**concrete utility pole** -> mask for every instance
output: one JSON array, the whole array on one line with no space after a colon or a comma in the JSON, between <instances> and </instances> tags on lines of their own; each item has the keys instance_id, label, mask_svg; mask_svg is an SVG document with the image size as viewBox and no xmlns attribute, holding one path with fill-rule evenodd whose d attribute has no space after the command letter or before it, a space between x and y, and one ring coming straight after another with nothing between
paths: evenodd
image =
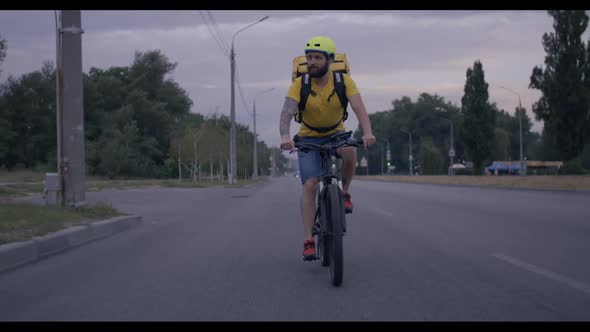
<instances>
[{"instance_id":1,"label":"concrete utility pole","mask_svg":"<svg viewBox=\"0 0 590 332\"><path fill-rule=\"evenodd\" d=\"M231 110L230 145L230 168L228 180L228 184L234 184L236 181L237 166L236 155L236 136L235 113L235 62L234 41L237 34L242 31L268 18L270 16L265 16L265 17L241 29L235 33L232 38L230 57L231 85Z\"/></svg>"},{"instance_id":2,"label":"concrete utility pole","mask_svg":"<svg viewBox=\"0 0 590 332\"><path fill-rule=\"evenodd\" d=\"M85 205L85 167L83 94L82 71L82 50L81 35L83 31L81 27L81 12L74 10L60 11L61 23L58 27L58 38L57 79L57 101L58 157L58 176L61 181L62 195L61 205L76 206Z\"/></svg>"}]
</instances>

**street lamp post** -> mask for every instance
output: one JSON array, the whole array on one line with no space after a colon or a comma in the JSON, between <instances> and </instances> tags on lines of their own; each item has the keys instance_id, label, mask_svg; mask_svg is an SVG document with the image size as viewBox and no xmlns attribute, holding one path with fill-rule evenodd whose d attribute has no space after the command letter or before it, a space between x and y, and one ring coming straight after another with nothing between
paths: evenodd
<instances>
[{"instance_id":1,"label":"street lamp post","mask_svg":"<svg viewBox=\"0 0 590 332\"><path fill-rule=\"evenodd\" d=\"M389 141L381 140L380 139L381 147L381 174L383 177L384 173L384 164L386 160L387 162L387 172L389 173L390 162L391 158L391 154L389 146ZM385 150L385 146L387 146L387 150Z\"/></svg>"},{"instance_id":2,"label":"street lamp post","mask_svg":"<svg viewBox=\"0 0 590 332\"><path fill-rule=\"evenodd\" d=\"M520 147L520 172L519 172L521 176L526 176L526 171L524 167L523 149L522 120L522 112L521 99L520 94L517 93L517 92L503 86L496 85L498 86L498 87L510 92L518 96L519 102L519 125Z\"/></svg>"},{"instance_id":3,"label":"street lamp post","mask_svg":"<svg viewBox=\"0 0 590 332\"><path fill-rule=\"evenodd\" d=\"M256 121L256 98L261 94L274 90L274 87L269 89L261 92L257 95L255 96L253 104L253 128L254 132L253 153L253 178L256 179L258 175L257 154L257 142Z\"/></svg>"},{"instance_id":4,"label":"street lamp post","mask_svg":"<svg viewBox=\"0 0 590 332\"><path fill-rule=\"evenodd\" d=\"M381 158L381 176L385 175L384 174L384 167L383 169L384 163L384 145L381 145L381 151L382 149Z\"/></svg>"},{"instance_id":5,"label":"street lamp post","mask_svg":"<svg viewBox=\"0 0 590 332\"><path fill-rule=\"evenodd\" d=\"M412 164L413 160L412 149L412 139L411 132L409 131L406 132L406 131L401 130L401 132L408 134L409 138L409 167L410 175L413 176L413 169Z\"/></svg>"},{"instance_id":6,"label":"street lamp post","mask_svg":"<svg viewBox=\"0 0 590 332\"><path fill-rule=\"evenodd\" d=\"M230 56L231 87L231 116L230 139L230 173L228 179L229 184L234 184L236 180L235 179L237 167L236 156L236 137L235 114L235 60L234 43L236 35L240 32L245 30L250 27L256 24L261 22L270 16L266 16L261 19L239 30L233 35Z\"/></svg>"},{"instance_id":7,"label":"street lamp post","mask_svg":"<svg viewBox=\"0 0 590 332\"><path fill-rule=\"evenodd\" d=\"M410 152L409 156L410 168L410 175L414 176L413 175L413 165L412 167L413 161L413 157L412 150L413 152L412 145L412 137L411 132L408 132L410 145Z\"/></svg>"},{"instance_id":8,"label":"street lamp post","mask_svg":"<svg viewBox=\"0 0 590 332\"><path fill-rule=\"evenodd\" d=\"M449 118L451 132L450 130L450 144L451 146L449 150L450 164L450 176L454 175L453 168L455 152L453 141L453 122L451 118ZM445 111L449 113L449 117L451 117L449 110L445 108L441 107L435 107L436 110L440 110Z\"/></svg>"},{"instance_id":9,"label":"street lamp post","mask_svg":"<svg viewBox=\"0 0 590 332\"><path fill-rule=\"evenodd\" d=\"M390 170L391 152L389 142L389 140L387 140L387 149L386 153L387 167L387 171L389 175Z\"/></svg>"}]
</instances>

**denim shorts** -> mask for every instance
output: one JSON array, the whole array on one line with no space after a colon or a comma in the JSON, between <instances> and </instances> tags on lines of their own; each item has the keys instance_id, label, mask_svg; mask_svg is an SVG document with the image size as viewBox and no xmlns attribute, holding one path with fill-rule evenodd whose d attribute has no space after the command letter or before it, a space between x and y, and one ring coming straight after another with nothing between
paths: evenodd
<instances>
[{"instance_id":1,"label":"denim shorts","mask_svg":"<svg viewBox=\"0 0 590 332\"><path fill-rule=\"evenodd\" d=\"M299 166L300 178L302 185L308 179L314 177L319 177L327 173L328 173L328 169L322 167L322 162L321 157L319 151L312 150L304 153L305 152L298 151L298 160ZM329 135L324 137L299 137L297 141L299 143L306 143L323 144L330 140L333 135ZM343 131L339 131L334 134L342 132Z\"/></svg>"}]
</instances>

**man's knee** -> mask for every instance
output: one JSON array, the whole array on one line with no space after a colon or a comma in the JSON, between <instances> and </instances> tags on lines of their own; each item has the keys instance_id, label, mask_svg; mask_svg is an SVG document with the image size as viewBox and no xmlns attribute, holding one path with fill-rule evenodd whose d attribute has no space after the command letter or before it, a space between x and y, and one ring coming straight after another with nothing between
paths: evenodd
<instances>
[{"instance_id":1,"label":"man's knee","mask_svg":"<svg viewBox=\"0 0 590 332\"><path fill-rule=\"evenodd\" d=\"M317 178L313 177L306 180L303 185L303 190L304 194L315 194L319 182Z\"/></svg>"},{"instance_id":2,"label":"man's knee","mask_svg":"<svg viewBox=\"0 0 590 332\"><path fill-rule=\"evenodd\" d=\"M356 163L356 149L353 147L344 147L346 148L341 148L341 150L337 152L342 158L342 159L345 164L350 163Z\"/></svg>"}]
</instances>

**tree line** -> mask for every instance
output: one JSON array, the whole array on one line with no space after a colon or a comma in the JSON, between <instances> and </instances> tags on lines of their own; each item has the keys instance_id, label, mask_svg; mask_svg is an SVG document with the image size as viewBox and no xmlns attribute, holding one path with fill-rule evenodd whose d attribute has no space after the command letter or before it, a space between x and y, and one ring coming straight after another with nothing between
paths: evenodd
<instances>
[{"instance_id":1,"label":"tree line","mask_svg":"<svg viewBox=\"0 0 590 332\"><path fill-rule=\"evenodd\" d=\"M207 117L190 111L193 103L184 89L168 76L177 66L158 50L135 53L132 65L123 67L111 67L107 69L91 68L88 73L83 73L83 95L86 169L88 175L101 175L111 177L152 177L156 178L189 177L195 180L205 178L223 178L227 171L230 120L227 116L214 113ZM10 77L0 87L0 165L9 169L20 167L55 171L57 143L56 134L56 77L55 66L50 62L44 62L40 70L25 74L18 78ZM246 125L237 124L237 141L238 177L246 177L252 175L253 147L253 134ZM263 142L258 142L258 163L261 174L268 174L270 165L269 157L273 150Z\"/></svg>"},{"instance_id":2,"label":"tree line","mask_svg":"<svg viewBox=\"0 0 590 332\"><path fill-rule=\"evenodd\" d=\"M409 166L409 136L412 135L414 164L419 166L422 174L444 174L450 164L450 122L454 125L456 160L472 161L474 174L481 174L486 166L495 160L520 160L520 116L522 121L524 157L530 160L559 160L565 162L564 171L575 174L584 173L590 170L590 42L586 43L581 39L588 26L588 16L584 10L553 10L547 12L553 19L554 32L543 34L542 41L545 52L545 66L536 66L532 69L529 88L539 90L542 94L541 98L533 104L532 110L536 120L543 121L544 126L541 135L530 131L532 124L524 108L516 107L513 113L498 108L496 104L489 101L488 87L482 62L478 59L466 72L466 77L461 105L455 105L446 101L441 96L422 93L415 102L408 97L394 100L391 109L370 114L376 137L381 138L377 148L363 153L369 160L368 174L379 174L384 166L384 147L389 143L392 158L391 163L396 166L396 170L406 170ZM360 138L360 128L356 134Z\"/></svg>"},{"instance_id":3,"label":"tree line","mask_svg":"<svg viewBox=\"0 0 590 332\"><path fill-rule=\"evenodd\" d=\"M368 174L379 174L386 166L387 145L391 154L391 162L398 172L409 168L409 138L411 134L414 165L419 166L421 174L445 174L450 163L451 122L453 126L454 161L471 161L475 174L481 174L484 167L494 160L518 160L520 156L520 117L522 121L524 155L529 160L562 160L570 173L583 173L590 168L590 43L581 40L590 20L584 10L550 10L554 31L543 35L541 41L546 54L544 64L532 67L529 88L541 91L541 98L531 106L535 119L544 123L540 134L531 131L532 124L523 107L505 111L490 101L483 63L478 58L467 71L461 105L456 105L435 94L421 93L415 101L406 96L392 101L391 108L370 114L378 144L374 148L359 152L359 158L366 157L369 162ZM131 65L125 67L93 68L83 75L87 174L114 177L190 177L194 179L221 177L226 174L229 145L229 118L216 113L210 116L190 112L193 102L182 87L168 76L177 66L159 51L136 52ZM56 164L55 67L51 62L44 62L41 69L15 78L10 76L0 86L0 167L11 169L16 167L54 169ZM253 134L246 125L237 124L237 156L240 174L252 175ZM258 142L258 161L261 174L268 173L271 153L277 158L280 171L286 168L287 161L277 148ZM7 41L0 37L0 66L6 57ZM360 136L360 127L354 135Z\"/></svg>"}]
</instances>

